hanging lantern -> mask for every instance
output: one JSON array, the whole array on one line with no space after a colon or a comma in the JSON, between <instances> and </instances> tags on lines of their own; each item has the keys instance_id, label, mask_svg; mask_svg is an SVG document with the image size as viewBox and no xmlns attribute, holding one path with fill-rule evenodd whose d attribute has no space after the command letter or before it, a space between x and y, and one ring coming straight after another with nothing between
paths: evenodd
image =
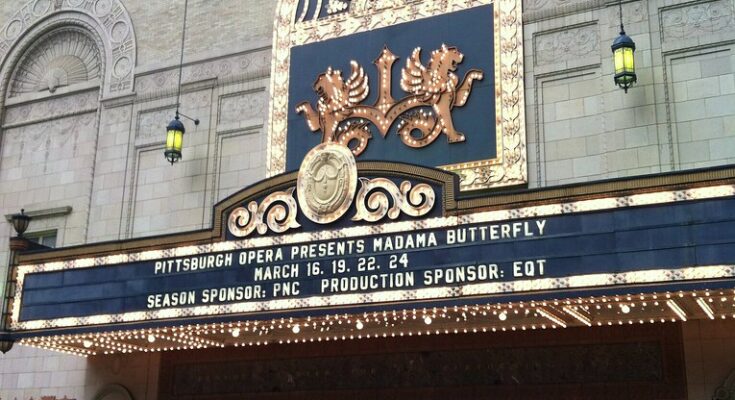
<instances>
[{"instance_id":1,"label":"hanging lantern","mask_svg":"<svg viewBox=\"0 0 735 400\"><path fill-rule=\"evenodd\" d=\"M185 132L185 128L183 124L179 119L178 112L175 119L170 122L167 127L167 134L165 151L164 153L166 158L172 165L180 160L182 156L183 136Z\"/></svg>"},{"instance_id":2,"label":"hanging lantern","mask_svg":"<svg viewBox=\"0 0 735 400\"><path fill-rule=\"evenodd\" d=\"M166 158L172 165L180 160L182 157L183 137L185 132L185 128L183 124L180 120L180 116L191 120L197 127L199 124L199 119L195 119L187 116L179 112L181 96L181 82L184 54L184 48L186 35L188 4L188 0L184 0L184 6L183 25L181 39L181 43L180 60L178 70L178 81L176 99L176 108L175 119L170 122L167 127L167 132L166 145L164 153Z\"/></svg>"},{"instance_id":3,"label":"hanging lantern","mask_svg":"<svg viewBox=\"0 0 735 400\"><path fill-rule=\"evenodd\" d=\"M12 348L15 340L9 339L6 340L0 340L0 352L4 354L11 350Z\"/></svg>"},{"instance_id":4,"label":"hanging lantern","mask_svg":"<svg viewBox=\"0 0 735 400\"><path fill-rule=\"evenodd\" d=\"M632 86L637 80L634 57L635 48L635 44L632 39L621 30L620 35L616 38L611 47L614 55L615 74L614 79L615 83L627 92L628 88Z\"/></svg>"}]
</instances>

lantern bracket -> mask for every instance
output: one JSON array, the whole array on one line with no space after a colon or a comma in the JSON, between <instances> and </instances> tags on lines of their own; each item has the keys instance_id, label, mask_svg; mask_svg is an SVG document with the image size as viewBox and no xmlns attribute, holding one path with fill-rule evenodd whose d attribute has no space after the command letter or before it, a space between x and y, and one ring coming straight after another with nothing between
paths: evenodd
<instances>
[{"instance_id":1,"label":"lantern bracket","mask_svg":"<svg viewBox=\"0 0 735 400\"><path fill-rule=\"evenodd\" d=\"M179 116L183 117L191 121L197 126L199 125L200 121L198 118L193 118L186 115L182 113L177 110L176 113L176 118L178 119Z\"/></svg>"}]
</instances>

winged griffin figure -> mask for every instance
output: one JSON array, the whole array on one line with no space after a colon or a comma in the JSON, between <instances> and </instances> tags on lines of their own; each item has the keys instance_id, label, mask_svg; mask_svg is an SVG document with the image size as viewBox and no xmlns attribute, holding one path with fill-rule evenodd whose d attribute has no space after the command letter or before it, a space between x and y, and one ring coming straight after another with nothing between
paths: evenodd
<instances>
[{"instance_id":1,"label":"winged griffin figure","mask_svg":"<svg viewBox=\"0 0 735 400\"><path fill-rule=\"evenodd\" d=\"M469 98L473 81L483 79L483 71L476 69L468 71L461 83L455 72L464 56L457 48L444 45L433 51L426 67L421 61L421 49L416 47L401 72L400 87L409 94L397 102L391 95L392 65L398 58L386 48L375 62L379 72L378 97L374 105L362 105L369 93L368 76L357 62L351 61L351 74L345 82L340 72L329 67L326 72L319 75L313 86L319 97L316 110L307 102L301 102L295 110L304 115L310 131L322 131L322 142L338 142L350 146L354 154L358 155L366 148L367 142L372 136L368 124L372 123L385 138L395 120L400 119L397 129L402 141L410 147L423 147L429 145L443 132L450 143L465 141L465 135L455 129L451 112L453 108L464 106Z\"/></svg>"},{"instance_id":2,"label":"winged griffin figure","mask_svg":"<svg viewBox=\"0 0 735 400\"><path fill-rule=\"evenodd\" d=\"M399 127L399 132L405 143L410 137L410 131L417 128L423 132L422 140L418 140L420 146L411 147L422 147L429 144L442 132L446 133L449 143L465 141L465 135L454 128L451 111L456 106L460 107L464 106L469 96L473 80L480 80L484 77L480 70L470 70L460 86L459 79L454 73L464 57L456 47L448 47L443 44L440 49L433 51L427 68L422 63L420 57L421 48L415 48L402 71L401 78L401 88L405 91L419 97L422 104L430 104L435 114L427 114L415 113L408 118L404 118L402 123ZM426 119L431 122L432 129L428 132L420 126L426 126Z\"/></svg>"},{"instance_id":3,"label":"winged griffin figure","mask_svg":"<svg viewBox=\"0 0 735 400\"><path fill-rule=\"evenodd\" d=\"M347 81L343 80L341 72L328 67L327 71L319 75L313 86L319 98L317 102L317 113L313 110L308 102L302 102L297 107L297 113L305 112L308 126L311 131L322 130L322 142L329 142L334 141L336 132L340 123L351 116L354 107L361 103L369 95L368 77L361 66L356 61L351 61L351 74Z\"/></svg>"}]
</instances>

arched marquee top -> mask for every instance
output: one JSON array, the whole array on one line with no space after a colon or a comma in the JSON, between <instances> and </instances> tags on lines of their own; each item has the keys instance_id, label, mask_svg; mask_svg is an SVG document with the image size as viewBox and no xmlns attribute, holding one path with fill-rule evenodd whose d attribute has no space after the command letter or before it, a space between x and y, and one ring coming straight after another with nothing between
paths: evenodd
<instances>
[{"instance_id":1,"label":"arched marquee top","mask_svg":"<svg viewBox=\"0 0 735 400\"><path fill-rule=\"evenodd\" d=\"M24 49L50 30L66 26L77 26L85 29L99 40L103 63L103 97L114 97L132 92L136 59L136 42L131 18L120 0L32 0L21 6L16 13L11 16L0 30L0 66L2 73L0 84L5 94L9 79Z\"/></svg>"}]
</instances>

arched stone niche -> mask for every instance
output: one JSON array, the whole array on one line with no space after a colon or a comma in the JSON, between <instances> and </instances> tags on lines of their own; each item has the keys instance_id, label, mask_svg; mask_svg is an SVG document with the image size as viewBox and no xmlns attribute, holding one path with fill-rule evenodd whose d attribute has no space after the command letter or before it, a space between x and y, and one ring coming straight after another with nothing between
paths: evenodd
<instances>
[{"instance_id":1,"label":"arched stone niche","mask_svg":"<svg viewBox=\"0 0 735 400\"><path fill-rule=\"evenodd\" d=\"M11 74L7 97L10 98L29 93L43 92L54 93L58 87L72 86L80 83L94 81L99 85L99 79L103 68L100 51L97 44L87 33L78 28L72 27L64 27L49 32L35 42L22 56Z\"/></svg>"},{"instance_id":2,"label":"arched stone niche","mask_svg":"<svg viewBox=\"0 0 735 400\"><path fill-rule=\"evenodd\" d=\"M99 49L101 62L99 74L102 79L102 98L116 97L132 93L136 58L136 41L131 18L119 0L31 0L22 6L0 29L0 92L2 98L17 92L7 89L16 87L16 82L11 80L21 59L33 53L33 46L44 39L44 35L57 29L74 27L88 33ZM67 58L67 62L81 67L78 61ZM64 72L56 69L57 78L62 79Z\"/></svg>"}]
</instances>

